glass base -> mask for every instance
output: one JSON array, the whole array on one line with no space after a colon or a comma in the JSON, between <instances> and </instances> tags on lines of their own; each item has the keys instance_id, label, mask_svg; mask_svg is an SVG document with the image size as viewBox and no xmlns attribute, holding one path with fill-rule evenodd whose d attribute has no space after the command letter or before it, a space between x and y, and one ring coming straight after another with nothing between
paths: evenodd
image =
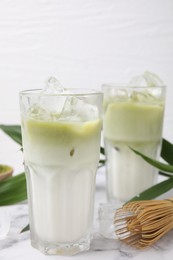
<instances>
[{"instance_id":1,"label":"glass base","mask_svg":"<svg viewBox=\"0 0 173 260\"><path fill-rule=\"evenodd\" d=\"M83 239L82 239L73 243L71 243L65 244L67 243L54 244L47 242L43 242L32 240L31 241L31 245L46 255L58 255L71 256L81 252L89 250L90 246L90 238L85 238Z\"/></svg>"}]
</instances>

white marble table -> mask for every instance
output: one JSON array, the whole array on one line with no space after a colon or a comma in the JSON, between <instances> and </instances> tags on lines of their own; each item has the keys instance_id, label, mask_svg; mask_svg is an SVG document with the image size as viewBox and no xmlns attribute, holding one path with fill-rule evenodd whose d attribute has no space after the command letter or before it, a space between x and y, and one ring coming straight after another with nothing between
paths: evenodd
<instances>
[{"instance_id":1,"label":"white marble table","mask_svg":"<svg viewBox=\"0 0 173 260\"><path fill-rule=\"evenodd\" d=\"M172 259L173 255L173 230L171 231L159 241L154 245L151 248L141 251L128 246L118 241L111 239L105 239L98 231L97 212L98 206L100 202L105 202L105 191L104 176L103 172L99 172L97 176L96 198L95 207L95 212L93 234L93 238L90 250L87 252L81 253L72 257L72 259L89 259L93 260L98 259L100 260L105 259L113 260L120 259L138 259L142 260L145 259L152 258L152 260L167 259ZM6 209L9 214L11 221L10 231L9 231L8 235L0 239L0 260L26 260L35 259L39 260L48 259L65 259L68 257L62 256L47 256L43 254L30 246L30 236L29 231L24 233L20 233L21 229L28 224L28 210L27 203L24 204L7 207ZM8 221L8 218L5 220Z\"/></svg>"}]
</instances>

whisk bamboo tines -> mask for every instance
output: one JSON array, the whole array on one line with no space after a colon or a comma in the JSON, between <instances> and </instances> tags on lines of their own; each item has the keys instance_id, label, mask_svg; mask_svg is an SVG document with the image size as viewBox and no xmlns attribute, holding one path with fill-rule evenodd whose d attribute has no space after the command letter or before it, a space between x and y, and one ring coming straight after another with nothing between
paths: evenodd
<instances>
[{"instance_id":1,"label":"whisk bamboo tines","mask_svg":"<svg viewBox=\"0 0 173 260\"><path fill-rule=\"evenodd\" d=\"M117 210L115 214L114 222L115 228L115 232L119 239L125 243L140 249L143 249L150 246L161 238L165 234L173 228L173 198L170 198L166 200L150 200L129 202Z\"/></svg>"}]
</instances>

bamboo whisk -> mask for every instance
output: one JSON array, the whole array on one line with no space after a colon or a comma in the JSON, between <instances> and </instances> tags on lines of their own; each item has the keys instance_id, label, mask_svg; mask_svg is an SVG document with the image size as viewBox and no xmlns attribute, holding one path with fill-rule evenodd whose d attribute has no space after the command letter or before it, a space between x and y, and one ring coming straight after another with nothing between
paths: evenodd
<instances>
[{"instance_id":1,"label":"bamboo whisk","mask_svg":"<svg viewBox=\"0 0 173 260\"><path fill-rule=\"evenodd\" d=\"M157 241L165 234L173 228L173 198L165 200L150 200L130 202L126 204L117 210L115 214L114 222L115 228L115 232L119 239L125 243L140 249L143 249L151 245Z\"/></svg>"}]
</instances>

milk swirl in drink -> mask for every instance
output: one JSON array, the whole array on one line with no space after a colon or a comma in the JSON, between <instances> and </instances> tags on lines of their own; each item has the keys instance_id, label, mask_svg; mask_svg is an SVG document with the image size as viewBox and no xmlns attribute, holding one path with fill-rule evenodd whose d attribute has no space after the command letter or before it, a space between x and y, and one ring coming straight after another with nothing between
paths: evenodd
<instances>
[{"instance_id":1,"label":"milk swirl in drink","mask_svg":"<svg viewBox=\"0 0 173 260\"><path fill-rule=\"evenodd\" d=\"M99 107L102 102L102 95L94 92L91 94L58 94L54 95L50 94L43 95L44 105L40 103L25 104L24 97L29 96L33 99L32 94L29 93L23 94L21 108L22 112L22 132L25 164L30 212L31 240L33 246L48 254L64 254L71 255L89 248L90 236L93 218L93 214L95 183L95 176L99 158L100 138L101 124ZM57 106L55 110L49 109L54 102ZM28 107L24 112L23 106Z\"/></svg>"}]
</instances>

